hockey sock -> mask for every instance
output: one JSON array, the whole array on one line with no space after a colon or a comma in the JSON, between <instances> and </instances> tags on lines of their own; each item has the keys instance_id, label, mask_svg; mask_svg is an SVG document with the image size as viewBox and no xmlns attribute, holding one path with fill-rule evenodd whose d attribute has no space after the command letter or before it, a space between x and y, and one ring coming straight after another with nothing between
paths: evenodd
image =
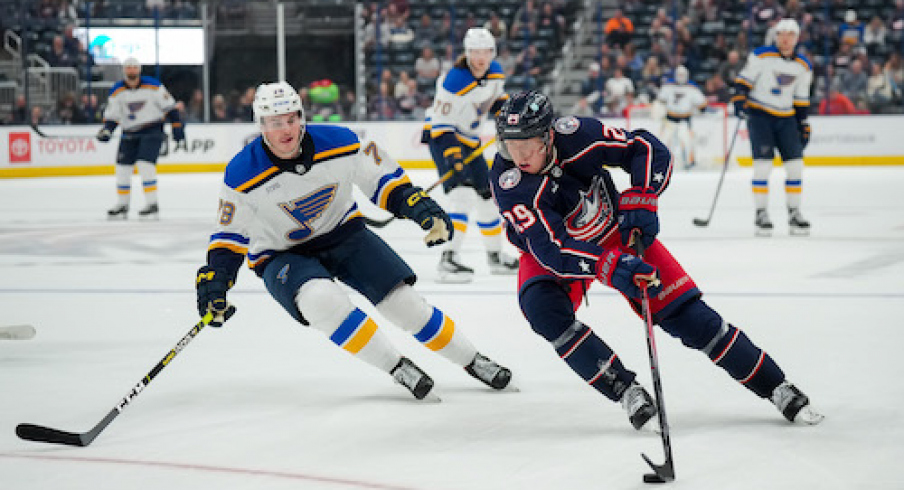
<instances>
[{"instance_id":1,"label":"hockey sock","mask_svg":"<svg viewBox=\"0 0 904 490\"><path fill-rule=\"evenodd\" d=\"M595 389L613 401L620 400L624 391L631 383L636 374L626 369L609 346L585 325L575 319L572 302L568 294L559 283L551 281L538 281L524 289L519 298L522 310L533 329L551 343L559 355L571 369Z\"/></svg>"},{"instance_id":2,"label":"hockey sock","mask_svg":"<svg viewBox=\"0 0 904 490\"><path fill-rule=\"evenodd\" d=\"M476 203L476 224L480 230L485 248L487 252L499 252L502 248L502 224L501 219L498 213L498 209L491 198L485 199L477 197Z\"/></svg>"},{"instance_id":3,"label":"hockey sock","mask_svg":"<svg viewBox=\"0 0 904 490\"><path fill-rule=\"evenodd\" d=\"M452 222L454 229L454 233L452 238L443 249L456 252L460 249L467 232L469 218L468 214L473 206L475 192L469 187L458 186L452 189L447 193L449 204L449 217Z\"/></svg>"},{"instance_id":4,"label":"hockey sock","mask_svg":"<svg viewBox=\"0 0 904 490\"><path fill-rule=\"evenodd\" d=\"M636 375L632 372L626 369L611 348L588 327L579 321L574 321L552 344L556 351L569 367L590 385L608 398L614 401L619 401L626 389L630 386Z\"/></svg>"},{"instance_id":5,"label":"hockey sock","mask_svg":"<svg viewBox=\"0 0 904 490\"><path fill-rule=\"evenodd\" d=\"M136 162L142 182L146 204L148 205L157 204L157 170L155 164L150 162L140 160Z\"/></svg>"},{"instance_id":6,"label":"hockey sock","mask_svg":"<svg viewBox=\"0 0 904 490\"><path fill-rule=\"evenodd\" d=\"M803 164L803 159L794 159L784 163L786 174L785 186L787 207L791 209L796 209L800 207L801 199Z\"/></svg>"},{"instance_id":7,"label":"hockey sock","mask_svg":"<svg viewBox=\"0 0 904 490\"><path fill-rule=\"evenodd\" d=\"M773 166L772 160L760 159L756 159L753 163L753 173L752 188L754 196L754 202L756 209L765 209L768 205L768 193L769 179Z\"/></svg>"},{"instance_id":8,"label":"hockey sock","mask_svg":"<svg viewBox=\"0 0 904 490\"><path fill-rule=\"evenodd\" d=\"M409 285L403 284L395 289L377 305L377 309L386 319L412 334L424 346L460 366L467 366L478 352L470 341L460 330L456 329L454 321L438 309L430 305Z\"/></svg>"},{"instance_id":9,"label":"hockey sock","mask_svg":"<svg viewBox=\"0 0 904 490\"><path fill-rule=\"evenodd\" d=\"M400 354L378 328L375 322L359 309L353 306L343 290L332 280L317 278L305 282L299 289L295 299L296 306L312 327L326 334L332 342L356 357L388 373L396 366L401 358Z\"/></svg>"},{"instance_id":10,"label":"hockey sock","mask_svg":"<svg viewBox=\"0 0 904 490\"><path fill-rule=\"evenodd\" d=\"M667 333L680 339L684 345L701 351L707 355L713 363L725 370L730 376L761 397L768 397L776 386L784 379L784 374L771 357L751 342L744 332L725 322L720 315L702 301L697 299L681 307L667 318L661 321L661 326Z\"/></svg>"},{"instance_id":11,"label":"hockey sock","mask_svg":"<svg viewBox=\"0 0 904 490\"><path fill-rule=\"evenodd\" d=\"M340 324L338 328L329 336L331 341L356 357L389 373L398 362L401 356L389 342L387 338L380 332L375 322L359 309L355 308Z\"/></svg>"},{"instance_id":12,"label":"hockey sock","mask_svg":"<svg viewBox=\"0 0 904 490\"><path fill-rule=\"evenodd\" d=\"M117 192L117 205L124 206L128 206L130 199L131 177L134 170L134 165L123 165L117 164L115 167L115 177Z\"/></svg>"}]
</instances>

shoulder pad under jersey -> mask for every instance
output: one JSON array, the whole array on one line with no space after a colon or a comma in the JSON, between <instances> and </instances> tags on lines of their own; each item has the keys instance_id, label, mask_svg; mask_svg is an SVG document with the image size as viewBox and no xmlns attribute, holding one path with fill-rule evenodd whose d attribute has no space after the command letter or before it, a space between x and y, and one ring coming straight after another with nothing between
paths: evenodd
<instances>
[{"instance_id":1,"label":"shoulder pad under jersey","mask_svg":"<svg viewBox=\"0 0 904 490\"><path fill-rule=\"evenodd\" d=\"M356 153L360 148L360 142L357 135L349 129L341 126L329 125L307 125L307 133L310 135L314 145L314 154L312 158L314 162L322 161L333 158L350 155Z\"/></svg>"}]
</instances>

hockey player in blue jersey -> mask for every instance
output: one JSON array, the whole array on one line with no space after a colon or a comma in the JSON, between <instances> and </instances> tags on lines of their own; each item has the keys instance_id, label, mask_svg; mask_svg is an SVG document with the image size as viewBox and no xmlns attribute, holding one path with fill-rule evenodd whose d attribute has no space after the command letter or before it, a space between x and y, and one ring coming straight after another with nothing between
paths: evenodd
<instances>
[{"instance_id":1,"label":"hockey player in blue jersey","mask_svg":"<svg viewBox=\"0 0 904 490\"><path fill-rule=\"evenodd\" d=\"M515 274L518 261L502 252L501 220L490 196L487 178L487 163L482 154L465 166L462 162L480 146L480 125L487 114L494 115L508 97L504 90L505 75L501 65L495 61L496 45L492 35L486 28L472 28L467 31L463 41L465 51L448 73L438 79L434 101L424 128L424 142L428 143L431 154L440 176L454 169L453 176L442 184L449 201L450 216L456 231L455 236L444 248L438 268L437 280L441 282L458 283L471 282L475 270L462 262L459 252L467 230L470 218L474 218L483 240L490 272L494 274Z\"/></svg>"},{"instance_id":2,"label":"hockey player in blue jersey","mask_svg":"<svg viewBox=\"0 0 904 490\"><path fill-rule=\"evenodd\" d=\"M412 287L417 277L410 268L382 239L366 228L351 191L355 185L376 204L402 218L413 220L427 232L425 241L429 247L448 241L454 232L447 214L418 187L413 186L401 166L375 142L361 142L353 131L328 124L306 127L300 96L288 83L280 82L258 86L253 104L254 116L263 133L235 156L227 166L220 195L219 218L208 249L207 262L197 273L198 313L227 310L226 296L246 258L252 270L263 280L269 293L295 320L323 332L333 343L360 359L388 373L420 400L429 395L433 380L406 357L402 357L370 317L352 303L339 281L362 294L386 319L409 332L426 347L464 368L467 373L495 389L504 389L508 384L512 373L478 352L447 315L427 303Z\"/></svg>"},{"instance_id":3,"label":"hockey player in blue jersey","mask_svg":"<svg viewBox=\"0 0 904 490\"><path fill-rule=\"evenodd\" d=\"M755 205L755 226L757 236L770 236L774 228L767 211L769 177L773 167L773 159L777 149L785 168L786 175L785 186L790 235L809 235L810 224L800 212L803 166L803 151L810 139L810 126L807 120L810 87L812 82L812 65L807 58L795 52L799 34L799 26L795 19L781 19L775 26L776 45L757 48L749 56L745 67L740 71L734 84L735 95L732 99L737 117L747 117L754 165L752 185Z\"/></svg>"},{"instance_id":4,"label":"hockey player in blue jersey","mask_svg":"<svg viewBox=\"0 0 904 490\"><path fill-rule=\"evenodd\" d=\"M701 299L702 294L693 280L659 240L658 197L667 187L673 172L671 155L664 145L646 130L628 131L606 125L595 119L569 116L554 121L552 105L544 94L533 92L514 94L496 117L499 152L489 174L494 198L505 220L508 239L521 250L518 293L521 308L532 329L551 343L558 355L583 379L610 400L622 402L635 429L643 426L656 412L653 400L609 346L586 325L575 319L575 312L587 289L595 279L619 291L639 313L640 283L647 283L654 322L689 348L699 350L757 396L771 400L789 421L815 424L823 418L810 408L808 397L786 379L780 367L741 330L726 321ZM608 169L618 168L630 174L631 187L619 192ZM631 243L639 236L647 250L642 260L635 253Z\"/></svg>"},{"instance_id":5,"label":"hockey player in blue jersey","mask_svg":"<svg viewBox=\"0 0 904 490\"><path fill-rule=\"evenodd\" d=\"M140 219L157 219L159 211L157 192L157 173L156 164L160 149L166 136L163 130L164 121L169 121L174 140L178 142L185 139L184 127L175 101L164 86L155 78L141 75L141 66L137 59L129 57L123 63L123 80L116 83L111 89L104 115L104 125L97 134L97 139L102 142L109 142L116 127L121 126L122 132L115 168L115 176L118 199L116 203L108 212L108 219L126 219L128 214L133 170L137 165L144 192L145 206L138 213Z\"/></svg>"}]
</instances>

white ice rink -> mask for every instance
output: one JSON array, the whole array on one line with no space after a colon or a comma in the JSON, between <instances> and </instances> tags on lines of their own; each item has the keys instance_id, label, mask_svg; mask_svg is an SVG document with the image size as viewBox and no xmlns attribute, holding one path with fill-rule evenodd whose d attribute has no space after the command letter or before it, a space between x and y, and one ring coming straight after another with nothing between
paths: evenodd
<instances>
[{"instance_id":1,"label":"white ice rink","mask_svg":"<svg viewBox=\"0 0 904 490\"><path fill-rule=\"evenodd\" d=\"M621 408L586 386L527 325L518 309L513 277L488 276L478 237L468 236L464 256L481 273L472 285L452 286L433 282L438 252L422 246L421 231L411 222L397 222L379 231L421 275L417 287L430 301L448 313L483 352L513 368L521 393L494 393L385 322L380 323L400 349L433 375L442 404L419 403L388 377L333 346L322 334L295 324L247 269L229 297L239 311L221 330L205 329L88 448L31 443L16 438L14 426L25 421L81 433L96 424L197 322L193 278L202 261L215 212L220 175L160 175L160 222L107 222L103 215L114 199L113 176L0 181L0 325L34 324L38 333L31 341L0 340L0 490L194 489L640 489L646 468L641 452L662 463L662 446L657 434L634 432ZM904 460L902 349L904 345L904 168L807 168L804 183L804 210L814 227L810 238L789 238L783 208L782 169L772 174L772 213L777 235L769 239L753 238L750 168L730 171L711 226L695 229L691 218L707 216L718 173L677 173L661 202L662 240L693 275L712 305L770 353L827 417L820 427L788 425L771 404L755 397L705 358L658 331L661 364L677 474L674 489L902 489L904 478L897 465ZM616 294L597 284L578 316L602 335L647 386L651 385L642 324ZM424 185L436 179L432 172L415 171L412 179ZM134 183L133 214L143 200Z\"/></svg>"}]
</instances>

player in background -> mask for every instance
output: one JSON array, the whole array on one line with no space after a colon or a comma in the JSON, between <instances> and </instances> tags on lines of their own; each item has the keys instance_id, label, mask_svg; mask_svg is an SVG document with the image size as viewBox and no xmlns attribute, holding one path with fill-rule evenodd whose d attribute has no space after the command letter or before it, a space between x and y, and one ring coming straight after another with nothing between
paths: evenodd
<instances>
[{"instance_id":1,"label":"player in background","mask_svg":"<svg viewBox=\"0 0 904 490\"><path fill-rule=\"evenodd\" d=\"M427 143L440 176L453 169L455 173L442 184L449 201L450 217L456 232L441 254L437 278L438 282L464 283L473 280L474 269L461 263L459 252L466 234L469 220L472 214L482 235L490 271L494 274L514 274L517 269L517 260L502 253L501 220L492 201L487 180L487 163L482 154L465 166L462 161L480 146L480 124L485 114L494 115L507 97L504 91L504 71L495 59L496 51L495 39L486 28L470 28L463 39L465 53L460 56L448 73L438 79L434 102L424 128L424 139Z\"/></svg>"},{"instance_id":2,"label":"player in background","mask_svg":"<svg viewBox=\"0 0 904 490\"><path fill-rule=\"evenodd\" d=\"M691 119L698 112L703 110L707 104L706 98L699 88L694 83L689 81L689 71L683 66L679 65L675 70L673 80L663 84L656 100L664 106L663 141L676 159L676 164L688 169L692 168L696 165L694 133L691 127Z\"/></svg>"},{"instance_id":3,"label":"player in background","mask_svg":"<svg viewBox=\"0 0 904 490\"><path fill-rule=\"evenodd\" d=\"M429 247L447 241L454 233L447 214L420 189L414 186L398 163L374 142L361 142L352 130L331 124L306 127L301 98L287 82L259 85L253 103L254 116L263 134L244 147L228 164L221 189L218 223L209 243L207 262L197 273L197 296L199 313L227 309L226 297L246 256L250 267L264 282L268 291L296 321L323 332L331 341L354 356L386 372L420 400L429 394L434 381L406 357L402 356L378 328L375 321L352 303L338 281L361 293L388 320L414 335L423 345L465 369L472 376L495 389L505 388L512 373L479 353L449 317L425 301L412 287L417 277L400 256L366 226L351 193L355 185L376 204L400 218L409 218L427 232L425 241Z\"/></svg>"},{"instance_id":4,"label":"player in background","mask_svg":"<svg viewBox=\"0 0 904 490\"><path fill-rule=\"evenodd\" d=\"M810 409L809 398L787 380L776 362L750 340L744 332L725 320L701 299L702 294L693 280L659 240L658 197L668 186L673 170L671 155L662 143L645 130L629 131L604 125L598 119L569 116L553 121L553 107L546 96L538 92L514 93L496 117L499 152L489 174L494 197L505 220L508 239L521 250L518 293L521 308L532 329L551 343L558 355L587 383L611 400L621 402L635 428L641 428L656 412L653 400L609 346L586 325L576 319L575 312L594 279L619 291L636 311L640 312L640 284L647 284L653 321L688 347L700 351L758 397L770 399L789 421L817 424L823 417ZM618 168L630 174L631 187L619 192L608 169ZM631 245L638 238L647 247L644 257L639 259Z\"/></svg>"},{"instance_id":5,"label":"player in background","mask_svg":"<svg viewBox=\"0 0 904 490\"><path fill-rule=\"evenodd\" d=\"M170 122L173 139L178 142L185 140L184 127L175 101L159 80L149 76L141 76L141 66L137 59L130 57L123 62L123 80L116 83L111 89L104 115L104 125L95 137L102 142L108 142L117 126L122 126L122 131L115 169L115 177L117 193L117 202L108 212L108 219L127 219L129 208L133 167L137 165L144 192L146 206L139 211L139 218L156 219L159 215L156 162L163 142L167 135L163 132L164 120Z\"/></svg>"},{"instance_id":6,"label":"player in background","mask_svg":"<svg viewBox=\"0 0 904 490\"><path fill-rule=\"evenodd\" d=\"M807 120L810 87L812 82L812 65L809 60L795 51L800 29L795 19L785 18L775 25L776 41L774 46L761 47L753 51L734 83L735 94L732 99L737 117L747 117L753 158L753 176L752 185L756 210L755 219L756 235L771 236L774 227L768 215L768 187L775 151L780 154L786 171L785 190L791 235L809 235L810 224L800 212L803 165L803 151L810 138L810 126Z\"/></svg>"}]
</instances>

